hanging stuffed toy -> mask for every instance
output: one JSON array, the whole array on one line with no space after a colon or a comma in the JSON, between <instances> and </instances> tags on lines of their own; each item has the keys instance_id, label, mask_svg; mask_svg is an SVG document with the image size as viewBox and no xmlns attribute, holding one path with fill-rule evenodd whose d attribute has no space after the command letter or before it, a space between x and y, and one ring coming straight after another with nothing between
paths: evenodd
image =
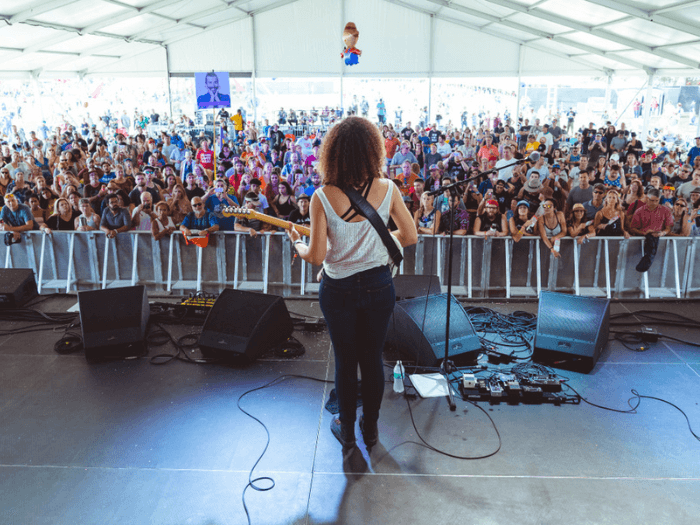
<instances>
[{"instance_id":1,"label":"hanging stuffed toy","mask_svg":"<svg viewBox=\"0 0 700 525\"><path fill-rule=\"evenodd\" d=\"M355 47L359 38L359 33L355 24L351 22L348 22L345 27L343 33L343 41L345 45L341 58L344 58L345 64L350 66L358 64L358 59L362 52Z\"/></svg>"}]
</instances>

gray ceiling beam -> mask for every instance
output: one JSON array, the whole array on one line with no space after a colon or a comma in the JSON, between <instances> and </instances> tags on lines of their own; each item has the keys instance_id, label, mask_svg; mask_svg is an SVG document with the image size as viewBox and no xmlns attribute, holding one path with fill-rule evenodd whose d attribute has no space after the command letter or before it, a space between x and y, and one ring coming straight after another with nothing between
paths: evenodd
<instances>
[{"instance_id":1,"label":"gray ceiling beam","mask_svg":"<svg viewBox=\"0 0 700 525\"><path fill-rule=\"evenodd\" d=\"M700 5L700 0L693 0L689 1L680 2L676 4L653 10L648 13L653 16L664 13L698 6Z\"/></svg>"},{"instance_id":2,"label":"gray ceiling beam","mask_svg":"<svg viewBox=\"0 0 700 525\"><path fill-rule=\"evenodd\" d=\"M53 38L47 39L32 45L24 49L24 53L32 53L75 38L82 36L81 30L78 28L56 24L41 22L33 20L26 20L23 24L52 29L63 32ZM89 34L96 36L126 41L125 36L95 31ZM159 42L140 38L139 42L151 45L158 45Z\"/></svg>"},{"instance_id":3,"label":"gray ceiling beam","mask_svg":"<svg viewBox=\"0 0 700 525\"><path fill-rule=\"evenodd\" d=\"M633 20L637 19L636 18L632 16L628 16L605 22L603 22L594 26L590 26L594 29L598 29L612 25L613 25L626 22Z\"/></svg>"},{"instance_id":4,"label":"gray ceiling beam","mask_svg":"<svg viewBox=\"0 0 700 525\"><path fill-rule=\"evenodd\" d=\"M281 0L280 2L248 12L246 16L225 20L212 24L201 30L194 30L165 41L162 44L166 46L176 42L190 38L204 31L213 29L244 20L250 16L254 16L273 9L296 2L297 0ZM240 0L239 1L233 3L240 3Z\"/></svg>"},{"instance_id":5,"label":"gray ceiling beam","mask_svg":"<svg viewBox=\"0 0 700 525\"><path fill-rule=\"evenodd\" d=\"M498 17L467 8L458 4L453 4L445 0L428 0L428 1L469 15L473 17L483 18L492 22L502 24L522 32L532 34L541 38L560 42L568 46L576 48L592 54L598 55L638 69L646 70L647 66L639 62L620 57L610 52L606 52L591 46L586 45L560 36L542 31L506 20L502 21Z\"/></svg>"},{"instance_id":6,"label":"gray ceiling beam","mask_svg":"<svg viewBox=\"0 0 700 525\"><path fill-rule=\"evenodd\" d=\"M238 7L238 4L246 3L251 0L234 0L232 1L225 1L226 8L216 7L201 11L183 18L154 26L145 31L129 36L128 39L137 39L159 31L167 31L178 26L187 25L191 22L212 15L225 13L228 9L234 9L247 15L251 14ZM193 31L189 32L188 35L196 35L206 28L200 26L196 26ZM167 40L162 42L163 45L167 45L173 41ZM238 19L243 19L246 17L242 17ZM179 37L175 41L180 39Z\"/></svg>"},{"instance_id":7,"label":"gray ceiling beam","mask_svg":"<svg viewBox=\"0 0 700 525\"><path fill-rule=\"evenodd\" d=\"M180 3L184 0L161 0L140 8L133 7L123 3L111 1L112 5L117 5L126 9L124 13L109 16L101 19L82 29L82 34L91 34L103 28L135 18L147 14L152 13L158 9Z\"/></svg>"},{"instance_id":8,"label":"gray ceiling beam","mask_svg":"<svg viewBox=\"0 0 700 525\"><path fill-rule=\"evenodd\" d=\"M537 8L533 9L527 7L510 0L484 0L487 2L518 11L522 13L537 17L550 22L577 30L586 33L641 51L696 69L700 69L700 62L667 52L663 51L655 51L653 47L644 44L635 40L620 36L612 32L595 29L595 28L567 18L547 12ZM596 4L602 5L610 3L615 4L614 0L586 0ZM627 14L641 18L634 12L641 11L636 8L632 8ZM476 12L472 10L467 10L474 16ZM697 28L698 36L700 36L700 28ZM431 1L447 1L445 0L428 0Z\"/></svg>"},{"instance_id":9,"label":"gray ceiling beam","mask_svg":"<svg viewBox=\"0 0 700 525\"><path fill-rule=\"evenodd\" d=\"M23 22L28 19L60 8L69 5L78 1L79 0L52 0L54 1L41 2L27 9L8 18L7 21L10 25Z\"/></svg>"},{"instance_id":10,"label":"gray ceiling beam","mask_svg":"<svg viewBox=\"0 0 700 525\"><path fill-rule=\"evenodd\" d=\"M643 20L649 21L662 26L674 29L691 34L695 36L700 36L700 27L690 24L672 19L661 14L651 14L654 12L648 12L627 4L612 0L586 0L587 2L631 15Z\"/></svg>"},{"instance_id":11,"label":"gray ceiling beam","mask_svg":"<svg viewBox=\"0 0 700 525\"><path fill-rule=\"evenodd\" d=\"M417 7L399 0L385 0L386 2L401 6L407 9L415 11L435 18L439 20L464 27L475 31L484 33L505 40L547 53L579 63L591 69L596 69L602 71L605 69L599 65L560 51L551 50L545 47L536 45L536 41L540 40L539 38L531 40L524 40L516 38L502 32L489 28L490 23L481 26L473 24L444 15L441 15L434 12Z\"/></svg>"}]
</instances>

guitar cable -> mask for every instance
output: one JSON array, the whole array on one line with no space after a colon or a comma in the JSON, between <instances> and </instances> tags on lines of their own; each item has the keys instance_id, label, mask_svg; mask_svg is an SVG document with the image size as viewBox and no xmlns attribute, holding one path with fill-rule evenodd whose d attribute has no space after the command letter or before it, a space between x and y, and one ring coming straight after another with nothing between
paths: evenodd
<instances>
[{"instance_id":1,"label":"guitar cable","mask_svg":"<svg viewBox=\"0 0 700 525\"><path fill-rule=\"evenodd\" d=\"M264 492L272 490L275 486L275 480L270 476L261 476L253 479L254 472L260 462L268 450L270 443L270 432L266 425L259 419L248 412L241 406L241 402L245 396L253 393L279 384L289 379L295 378L309 380L322 383L332 383L334 381L301 375L289 374L274 379L263 385L247 391L240 395L237 401L237 406L239 410L262 426L266 434L266 440L262 451L249 472L248 481L242 492L242 502L246 516L248 525L251 525L251 519L245 498L248 487L259 492ZM266 485L261 485L261 482L266 482Z\"/></svg>"}]
</instances>

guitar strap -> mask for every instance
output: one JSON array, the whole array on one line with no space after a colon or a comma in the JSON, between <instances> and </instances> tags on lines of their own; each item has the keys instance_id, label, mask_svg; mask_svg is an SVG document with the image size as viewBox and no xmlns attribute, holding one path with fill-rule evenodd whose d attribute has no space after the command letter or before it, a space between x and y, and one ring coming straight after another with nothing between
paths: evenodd
<instances>
[{"instance_id":1,"label":"guitar strap","mask_svg":"<svg viewBox=\"0 0 700 525\"><path fill-rule=\"evenodd\" d=\"M378 233L389 253L394 265L399 266L403 257L396 243L393 239L386 226L377 212L366 199L362 194L353 188L349 188L344 190L350 201L352 208L360 215L366 218L372 225ZM394 191L390 187L389 191Z\"/></svg>"}]
</instances>

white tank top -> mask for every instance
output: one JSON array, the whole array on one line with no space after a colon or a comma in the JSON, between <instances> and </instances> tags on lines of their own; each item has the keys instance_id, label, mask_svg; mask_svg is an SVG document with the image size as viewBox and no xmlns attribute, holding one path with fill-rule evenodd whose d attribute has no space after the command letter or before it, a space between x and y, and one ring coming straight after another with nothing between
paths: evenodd
<instances>
[{"instance_id":1,"label":"white tank top","mask_svg":"<svg viewBox=\"0 0 700 525\"><path fill-rule=\"evenodd\" d=\"M341 279L366 270L388 264L390 259L388 251L376 230L368 220L364 220L357 222L347 222L340 218L332 207L324 193L324 188L319 188L315 193L319 195L320 200L324 208L327 220L327 252L323 265L325 273L333 279ZM388 189L384 198L377 211L384 224L388 224L392 197L395 186L394 182L388 181Z\"/></svg>"},{"instance_id":2,"label":"white tank top","mask_svg":"<svg viewBox=\"0 0 700 525\"><path fill-rule=\"evenodd\" d=\"M175 225L172 219L172 217L168 216L167 219L167 224L163 225L160 219L156 218L155 220L157 224L159 233L170 227L175 228Z\"/></svg>"}]
</instances>

